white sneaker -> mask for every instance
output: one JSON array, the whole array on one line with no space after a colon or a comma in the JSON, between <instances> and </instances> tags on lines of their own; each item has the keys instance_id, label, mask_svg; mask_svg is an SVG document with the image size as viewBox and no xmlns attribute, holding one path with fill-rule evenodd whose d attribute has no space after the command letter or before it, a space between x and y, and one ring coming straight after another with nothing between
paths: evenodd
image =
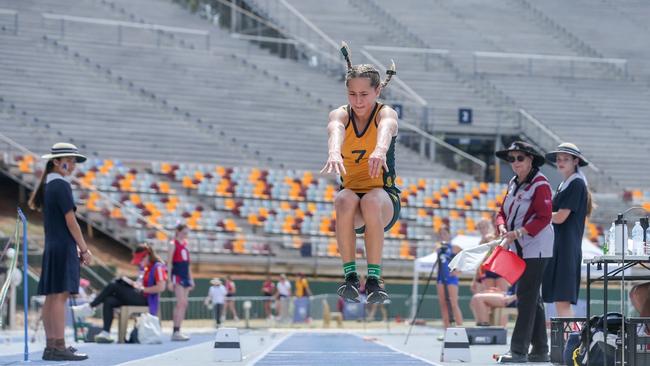
<instances>
[{"instance_id":1,"label":"white sneaker","mask_svg":"<svg viewBox=\"0 0 650 366\"><path fill-rule=\"evenodd\" d=\"M89 303L85 303L85 304L75 306L71 306L71 308L73 312L75 317L78 318L82 319L88 317L93 316L95 311L94 310L90 305Z\"/></svg>"},{"instance_id":2,"label":"white sneaker","mask_svg":"<svg viewBox=\"0 0 650 366\"><path fill-rule=\"evenodd\" d=\"M96 343L113 343L114 341L114 339L109 335L111 334L105 331L103 331L96 335L94 339Z\"/></svg>"},{"instance_id":3,"label":"white sneaker","mask_svg":"<svg viewBox=\"0 0 650 366\"><path fill-rule=\"evenodd\" d=\"M174 341L187 341L191 338L179 332L174 332L172 335L171 340Z\"/></svg>"}]
</instances>

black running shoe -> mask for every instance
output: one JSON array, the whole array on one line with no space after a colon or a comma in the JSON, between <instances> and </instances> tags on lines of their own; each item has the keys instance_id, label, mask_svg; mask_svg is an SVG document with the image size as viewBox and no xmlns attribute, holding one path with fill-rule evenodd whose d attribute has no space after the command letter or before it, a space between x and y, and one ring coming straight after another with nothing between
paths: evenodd
<instances>
[{"instance_id":1,"label":"black running shoe","mask_svg":"<svg viewBox=\"0 0 650 366\"><path fill-rule=\"evenodd\" d=\"M380 280L373 277L367 279L365 288L367 295L367 303L371 304L375 303L382 304L390 298L386 292L383 287L383 281Z\"/></svg>"},{"instance_id":2,"label":"black running shoe","mask_svg":"<svg viewBox=\"0 0 650 366\"><path fill-rule=\"evenodd\" d=\"M80 353L73 352L68 348L61 350L53 348L45 348L42 358L43 360L52 361L82 361L88 359L88 355Z\"/></svg>"},{"instance_id":3,"label":"black running shoe","mask_svg":"<svg viewBox=\"0 0 650 366\"><path fill-rule=\"evenodd\" d=\"M351 302L360 303L359 295L359 291L360 283L358 275L354 272L348 274L345 278L345 282L337 289L337 294L347 301Z\"/></svg>"}]
</instances>

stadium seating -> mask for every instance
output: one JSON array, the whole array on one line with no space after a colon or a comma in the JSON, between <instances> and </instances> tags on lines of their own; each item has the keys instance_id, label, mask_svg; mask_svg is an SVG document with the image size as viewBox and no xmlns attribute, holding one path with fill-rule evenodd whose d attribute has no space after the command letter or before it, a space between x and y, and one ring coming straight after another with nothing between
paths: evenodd
<instances>
[{"instance_id":1,"label":"stadium seating","mask_svg":"<svg viewBox=\"0 0 650 366\"><path fill-rule=\"evenodd\" d=\"M78 187L74 192L84 211L101 215L114 226L133 231L134 241L147 240L163 247L169 239L168 233L181 221L190 227L197 251L247 253L267 253L272 242L281 242L283 247L300 249L305 242L311 244L313 253L329 256L337 255L334 237L335 220L333 198L336 188L332 181L307 171L287 170L263 170L256 168L226 167L201 164L173 164L162 162L152 162L150 172L145 166L127 165L118 160L92 160L79 165L75 176ZM476 234L476 223L482 219L491 219L503 195L503 185L447 180L398 177L397 183L404 186L401 218L387 234L386 248L396 258L409 258L433 244L435 234L442 225L448 225L454 234ZM39 168L30 156L15 156L12 164L25 174L39 174ZM268 235L275 240L258 237L258 233ZM212 202L204 197L214 197Z\"/></svg>"},{"instance_id":2,"label":"stadium seating","mask_svg":"<svg viewBox=\"0 0 650 366\"><path fill-rule=\"evenodd\" d=\"M642 206L646 211L650 212L650 191L646 190L636 189L629 191L625 192L627 196L631 199L632 202L636 205Z\"/></svg>"},{"instance_id":3,"label":"stadium seating","mask_svg":"<svg viewBox=\"0 0 650 366\"><path fill-rule=\"evenodd\" d=\"M646 36L649 29L646 18L648 10L648 3L642 0L608 1L593 3L587 0L573 0L569 2L558 0L533 3L536 8L553 19L564 28L581 39L591 47L608 57L618 57L627 59L630 73L647 81L650 76L650 51L646 48L647 40Z\"/></svg>"},{"instance_id":4,"label":"stadium seating","mask_svg":"<svg viewBox=\"0 0 650 366\"><path fill-rule=\"evenodd\" d=\"M207 252L268 253L271 241L291 249L311 247L311 254L337 256L332 236L335 221L332 204L337 184L314 173L322 166L326 148L325 117L330 108L346 103L339 75L331 76L306 63L280 58L246 41L242 41L168 0L19 1L0 0L0 6L20 12L19 31L14 35L4 18L0 19L0 119L3 134L41 154L56 140L71 141L95 159L111 157L80 166L78 196L86 209L123 226L130 236L163 244L168 238L151 228L152 224L169 229L182 220L192 225L197 250ZM450 51L445 57L371 51L383 62L396 58L399 77L430 103L428 130L463 135L517 135L521 128L516 109L524 108L560 137L573 142L618 185L610 187L614 192L641 187L650 177L649 170L637 168L650 151L647 125L650 65L642 36L648 28L641 14L648 6L637 0L591 4L585 0L532 2L528 0L389 1L381 0L288 1L333 40L348 40L355 62L367 62L358 51L363 45L440 48ZM478 220L490 217L502 201L503 185L468 181L467 177L421 158L418 154L400 145L397 155L403 208L400 223L388 234L387 249L395 259L417 255L436 230L447 223L455 233L473 233ZM473 51L488 51L586 57L619 57L628 59L629 76L606 67L582 65L586 74L573 78L555 73L560 65L538 65L530 75L504 61L495 61L475 76ZM59 21L43 19L43 12L171 26L210 31L209 51L201 37L124 29L121 46L117 44L116 28L69 21L61 38ZM266 0L245 0L248 7L289 31L293 21ZM35 174L34 158L17 156L12 163L21 174ZM470 106L475 112L473 125L458 124L457 108ZM602 232L598 222L586 225L590 239L598 241ZM648 205L649 199L642 190L633 191L635 202ZM88 190L96 189L124 206L118 210L100 194Z\"/></svg>"}]
</instances>

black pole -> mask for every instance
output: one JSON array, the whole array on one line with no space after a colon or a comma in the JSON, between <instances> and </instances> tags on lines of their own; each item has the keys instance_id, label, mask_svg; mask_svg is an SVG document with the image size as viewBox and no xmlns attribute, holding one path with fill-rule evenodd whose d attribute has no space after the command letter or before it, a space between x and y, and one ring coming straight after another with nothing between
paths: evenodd
<instances>
[{"instance_id":1,"label":"black pole","mask_svg":"<svg viewBox=\"0 0 650 366\"><path fill-rule=\"evenodd\" d=\"M411 332L421 308L425 295L430 285L430 284L434 270L439 262L441 256L438 256L436 260L433 264L427 280L427 282L418 302L418 307L417 305L416 311L411 322L404 344L406 345L410 337Z\"/></svg>"}]
</instances>

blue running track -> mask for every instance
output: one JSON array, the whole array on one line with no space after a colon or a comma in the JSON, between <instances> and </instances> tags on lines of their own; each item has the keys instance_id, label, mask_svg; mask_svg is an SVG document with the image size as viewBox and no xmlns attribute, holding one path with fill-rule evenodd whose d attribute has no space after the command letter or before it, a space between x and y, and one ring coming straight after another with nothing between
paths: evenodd
<instances>
[{"instance_id":1,"label":"blue running track","mask_svg":"<svg viewBox=\"0 0 650 366\"><path fill-rule=\"evenodd\" d=\"M366 341L360 337L348 334L317 334L297 333L290 336L256 363L257 366L284 365L309 365L320 366L349 365L427 365L432 364L396 351L387 347L370 341Z\"/></svg>"}]
</instances>

